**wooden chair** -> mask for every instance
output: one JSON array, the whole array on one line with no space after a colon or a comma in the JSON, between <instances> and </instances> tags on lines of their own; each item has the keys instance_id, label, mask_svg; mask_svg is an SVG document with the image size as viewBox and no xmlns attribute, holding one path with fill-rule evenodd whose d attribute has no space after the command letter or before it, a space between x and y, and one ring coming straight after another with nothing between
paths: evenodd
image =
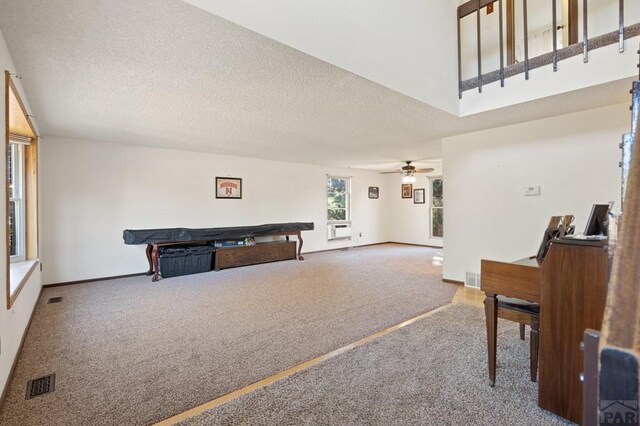
<instances>
[{"instance_id":1,"label":"wooden chair","mask_svg":"<svg viewBox=\"0 0 640 426\"><path fill-rule=\"evenodd\" d=\"M520 329L520 339L525 340L525 325L531 326L530 337L530 363L531 381L536 382L537 378L539 343L539 330L540 304L532 303L519 299L509 298L498 296L497 301L497 317L519 323Z\"/></svg>"}]
</instances>

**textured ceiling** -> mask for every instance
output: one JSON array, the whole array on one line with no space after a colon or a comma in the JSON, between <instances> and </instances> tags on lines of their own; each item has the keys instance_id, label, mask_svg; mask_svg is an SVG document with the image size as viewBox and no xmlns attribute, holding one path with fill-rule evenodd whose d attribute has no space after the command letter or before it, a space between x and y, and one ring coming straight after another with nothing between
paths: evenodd
<instances>
[{"instance_id":1,"label":"textured ceiling","mask_svg":"<svg viewBox=\"0 0 640 426\"><path fill-rule=\"evenodd\" d=\"M177 0L49 0L0 0L0 27L20 73L25 91L42 135L106 141L337 166L370 167L406 159L438 158L442 137L626 101L629 83L617 82L462 119L398 93Z\"/></svg>"}]
</instances>

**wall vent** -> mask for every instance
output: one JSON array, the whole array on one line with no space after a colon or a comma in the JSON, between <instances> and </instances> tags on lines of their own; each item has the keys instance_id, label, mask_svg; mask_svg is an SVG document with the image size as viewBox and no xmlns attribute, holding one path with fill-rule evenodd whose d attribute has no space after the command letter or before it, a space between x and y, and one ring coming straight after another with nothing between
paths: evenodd
<instances>
[{"instance_id":1,"label":"wall vent","mask_svg":"<svg viewBox=\"0 0 640 426\"><path fill-rule=\"evenodd\" d=\"M465 283L465 285L471 287L476 288L480 288L480 275L475 273L470 272L466 272Z\"/></svg>"},{"instance_id":2,"label":"wall vent","mask_svg":"<svg viewBox=\"0 0 640 426\"><path fill-rule=\"evenodd\" d=\"M341 222L339 223L334 223L328 224L327 231L328 232L327 237L329 241L334 240L347 239L351 239L351 222Z\"/></svg>"},{"instance_id":3,"label":"wall vent","mask_svg":"<svg viewBox=\"0 0 640 426\"><path fill-rule=\"evenodd\" d=\"M31 380L28 381L27 386L26 395L26 399L30 399L37 396L53 392L55 387L55 374L51 374L46 376Z\"/></svg>"}]
</instances>

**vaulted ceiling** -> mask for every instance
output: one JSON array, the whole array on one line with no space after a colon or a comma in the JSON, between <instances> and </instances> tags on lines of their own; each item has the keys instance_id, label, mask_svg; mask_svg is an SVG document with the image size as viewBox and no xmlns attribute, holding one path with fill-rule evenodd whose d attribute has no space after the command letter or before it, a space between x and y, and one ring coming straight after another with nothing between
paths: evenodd
<instances>
[{"instance_id":1,"label":"vaulted ceiling","mask_svg":"<svg viewBox=\"0 0 640 426\"><path fill-rule=\"evenodd\" d=\"M179 0L46 0L0 0L0 28L20 73L25 91L42 135L133 144L339 166L368 167L406 159L439 158L442 137L626 101L627 81L621 81L461 119L421 100L388 87L307 54ZM399 69L411 64L400 63Z\"/></svg>"}]
</instances>

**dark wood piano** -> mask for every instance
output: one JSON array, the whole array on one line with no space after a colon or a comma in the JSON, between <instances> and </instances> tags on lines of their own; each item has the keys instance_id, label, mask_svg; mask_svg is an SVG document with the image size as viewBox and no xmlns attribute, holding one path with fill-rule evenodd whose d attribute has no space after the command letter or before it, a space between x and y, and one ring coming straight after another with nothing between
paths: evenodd
<instances>
[{"instance_id":1,"label":"dark wood piano","mask_svg":"<svg viewBox=\"0 0 640 426\"><path fill-rule=\"evenodd\" d=\"M535 258L527 258L512 262L481 260L481 288L486 294L485 307L486 311L489 361L489 376L494 382L496 378L496 349L497 299L501 296L521 299L540 304L539 392L538 403L540 407L577 423L582 421L582 383L580 375L583 365L583 355L580 346L585 328L601 330L607 288L608 270L607 241L598 241L571 239L559 239L553 241L542 263Z\"/></svg>"}]
</instances>

